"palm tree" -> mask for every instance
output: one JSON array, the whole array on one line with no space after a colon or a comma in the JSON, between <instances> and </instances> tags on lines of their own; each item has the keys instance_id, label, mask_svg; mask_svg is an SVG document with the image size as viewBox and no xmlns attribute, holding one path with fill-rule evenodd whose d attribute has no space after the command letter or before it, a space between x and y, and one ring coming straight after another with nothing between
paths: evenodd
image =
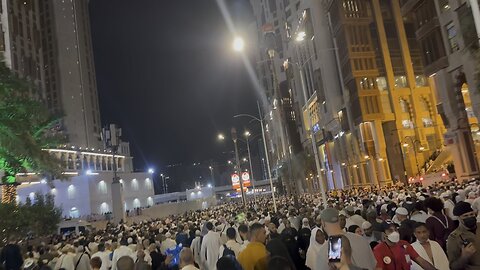
<instances>
[{"instance_id":1,"label":"palm tree","mask_svg":"<svg viewBox=\"0 0 480 270\"><path fill-rule=\"evenodd\" d=\"M55 177L60 177L62 170L60 161L42 149L52 147L56 147L63 141L63 137L54 129L61 118L53 116L45 105L33 97L33 90L35 87L26 80L19 77L6 67L5 63L1 62L0 65L0 171L3 171L0 184L2 185L2 203L10 203L15 201L16 195L16 174L31 171L43 173L47 173Z\"/></svg>"}]
</instances>

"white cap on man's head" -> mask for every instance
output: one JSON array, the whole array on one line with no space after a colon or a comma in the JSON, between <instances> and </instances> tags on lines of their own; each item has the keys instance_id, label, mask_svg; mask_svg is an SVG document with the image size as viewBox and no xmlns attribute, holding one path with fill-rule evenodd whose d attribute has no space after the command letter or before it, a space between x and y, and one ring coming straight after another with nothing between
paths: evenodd
<instances>
[{"instance_id":1,"label":"white cap on man's head","mask_svg":"<svg viewBox=\"0 0 480 270\"><path fill-rule=\"evenodd\" d=\"M395 212L396 214L403 215L408 215L408 210L406 208L402 207L398 207Z\"/></svg>"},{"instance_id":2,"label":"white cap on man's head","mask_svg":"<svg viewBox=\"0 0 480 270\"><path fill-rule=\"evenodd\" d=\"M365 220L362 224L361 228L364 229L362 230L368 229L372 227L372 224L370 222L366 221Z\"/></svg>"}]
</instances>

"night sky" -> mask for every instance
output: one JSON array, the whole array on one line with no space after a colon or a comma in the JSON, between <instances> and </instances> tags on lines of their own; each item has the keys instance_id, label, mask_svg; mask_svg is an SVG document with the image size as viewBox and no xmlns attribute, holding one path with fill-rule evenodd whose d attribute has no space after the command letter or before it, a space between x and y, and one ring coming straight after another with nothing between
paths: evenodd
<instances>
[{"instance_id":1,"label":"night sky","mask_svg":"<svg viewBox=\"0 0 480 270\"><path fill-rule=\"evenodd\" d=\"M227 27L214 0L177 0L171 1L149 0L90 0L91 23L102 124L117 123L123 128L124 139L130 142L135 168L142 171L151 166L162 169L168 164L189 163L212 159L217 160L222 158L220 154L230 146L221 144L215 139L219 132L228 133L233 124L242 130L245 124L233 119L233 115L240 113L256 114L256 96L240 57L231 48L232 36ZM240 30L253 20L248 0L233 0L227 2L236 25Z\"/></svg>"}]
</instances>

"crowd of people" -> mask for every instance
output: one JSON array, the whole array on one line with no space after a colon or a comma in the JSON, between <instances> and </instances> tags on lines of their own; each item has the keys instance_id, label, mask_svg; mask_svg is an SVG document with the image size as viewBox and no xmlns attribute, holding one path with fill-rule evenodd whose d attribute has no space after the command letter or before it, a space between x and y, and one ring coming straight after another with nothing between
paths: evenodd
<instances>
[{"instance_id":1,"label":"crowd of people","mask_svg":"<svg viewBox=\"0 0 480 270\"><path fill-rule=\"evenodd\" d=\"M377 188L373 187L329 191L327 202L322 202L320 194L303 194L296 197L281 196L276 203L279 210L275 211L270 197L260 197L244 206L237 202L224 203L210 208L162 218L145 220L139 223L114 225L107 222L107 227L84 233L52 236L38 244L24 242L19 246L17 239L13 239L0 251L0 268L7 270L166 270L174 269L193 270L235 270L346 269L354 270L359 269L480 269L480 241L477 227L480 204L480 180L464 183L453 181L435 184L427 188L419 186L402 187L398 186Z\"/></svg>"}]
</instances>

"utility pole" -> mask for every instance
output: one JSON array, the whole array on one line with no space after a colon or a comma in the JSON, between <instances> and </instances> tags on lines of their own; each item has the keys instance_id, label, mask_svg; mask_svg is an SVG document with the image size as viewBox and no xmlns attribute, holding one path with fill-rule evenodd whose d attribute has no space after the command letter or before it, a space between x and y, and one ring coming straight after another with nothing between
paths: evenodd
<instances>
[{"instance_id":1,"label":"utility pole","mask_svg":"<svg viewBox=\"0 0 480 270\"><path fill-rule=\"evenodd\" d=\"M113 218L112 222L115 224L119 224L121 222L125 222L125 214L123 193L123 189L122 184L119 180L117 174L117 163L116 156L120 142L121 133L121 129L114 124L110 124L110 126L102 129L102 139L104 143L104 149L111 149L112 153L113 170L112 193L111 191L112 197Z\"/></svg>"},{"instance_id":2,"label":"utility pole","mask_svg":"<svg viewBox=\"0 0 480 270\"><path fill-rule=\"evenodd\" d=\"M246 206L246 202L245 193L244 189L243 180L241 176L241 167L239 158L237 142L238 138L237 136L237 132L235 128L233 128L232 127L231 132L232 139L234 143L236 160L237 168L238 175L240 176L239 179L241 192L243 205Z\"/></svg>"}]
</instances>

